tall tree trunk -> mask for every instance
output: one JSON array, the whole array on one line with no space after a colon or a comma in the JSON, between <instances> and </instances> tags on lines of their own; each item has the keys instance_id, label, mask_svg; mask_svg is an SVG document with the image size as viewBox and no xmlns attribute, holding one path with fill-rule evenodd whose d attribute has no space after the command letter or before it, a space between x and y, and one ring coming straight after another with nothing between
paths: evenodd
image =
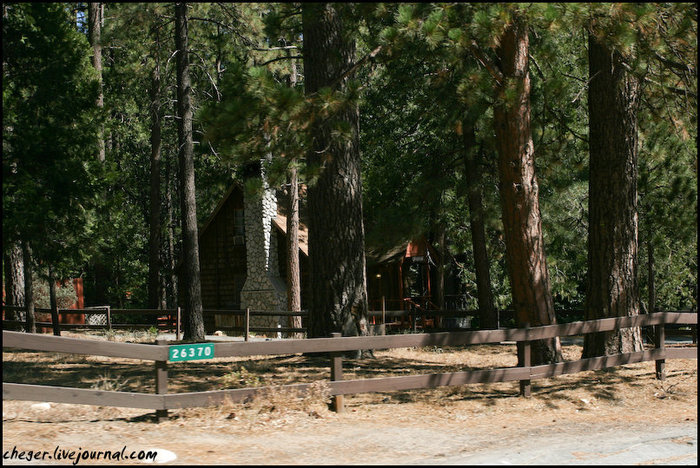
<instances>
[{"instance_id":1,"label":"tall tree trunk","mask_svg":"<svg viewBox=\"0 0 700 468\"><path fill-rule=\"evenodd\" d=\"M446 238L446 233L445 224L436 219L435 228L435 238L440 257L436 259L436 283L433 287L434 302L440 311L445 309L445 259L447 255Z\"/></svg>"},{"instance_id":2,"label":"tall tree trunk","mask_svg":"<svg viewBox=\"0 0 700 468\"><path fill-rule=\"evenodd\" d=\"M477 295L479 310L479 323L481 329L494 329L498 327L498 320L493 302L493 297L490 276L490 267L487 250L480 180L480 172L477 161L476 137L474 126L468 123L463 129L465 176L467 186L469 211L473 253L475 261L475 268L477 287Z\"/></svg>"},{"instance_id":3,"label":"tall tree trunk","mask_svg":"<svg viewBox=\"0 0 700 468\"><path fill-rule=\"evenodd\" d=\"M648 309L645 313L654 313L656 310L655 274L654 244L653 244L651 223L649 223L647 233L647 255L648 253L647 270L648 296ZM644 335L641 340L643 340L645 336L650 342L656 342L656 327L652 326L649 326L644 329ZM644 313L642 304L640 303L641 312Z\"/></svg>"},{"instance_id":4,"label":"tall tree trunk","mask_svg":"<svg viewBox=\"0 0 700 468\"><path fill-rule=\"evenodd\" d=\"M24 282L25 294L24 292L26 315L26 331L30 333L36 333L36 322L34 296L33 281L33 263L31 247L27 241L22 241L22 253L24 264Z\"/></svg>"},{"instance_id":5,"label":"tall tree trunk","mask_svg":"<svg viewBox=\"0 0 700 468\"><path fill-rule=\"evenodd\" d=\"M8 251L5 255L4 262L5 286L5 304L13 306L20 306L24 305L24 269L22 251L21 246L19 242L11 242L8 247ZM18 320L21 314L13 310L7 310L5 313L5 320Z\"/></svg>"},{"instance_id":6,"label":"tall tree trunk","mask_svg":"<svg viewBox=\"0 0 700 468\"><path fill-rule=\"evenodd\" d=\"M288 311L301 311L300 273L299 246L298 238L299 224L299 192L296 167L292 165L289 170L288 176L290 193L287 222L287 305ZM302 324L301 316L291 316L289 322L289 326L295 328L300 328ZM294 337L300 337L298 333Z\"/></svg>"},{"instance_id":7,"label":"tall tree trunk","mask_svg":"<svg viewBox=\"0 0 700 468\"><path fill-rule=\"evenodd\" d=\"M204 341L205 336L202 307L198 237L195 190L195 175L194 171L192 127L193 113L191 103L191 85L189 73L188 44L187 2L177 2L175 8L176 23L175 38L177 54L177 85L178 131L181 203L183 247L182 252L182 288L184 295L184 313L186 318L184 332L184 340Z\"/></svg>"},{"instance_id":8,"label":"tall tree trunk","mask_svg":"<svg viewBox=\"0 0 700 468\"><path fill-rule=\"evenodd\" d=\"M168 306L174 308L178 306L178 281L176 269L175 238L175 224L174 207L172 199L173 184L171 181L170 169L171 165L167 163L166 167L167 171L166 192L167 224L167 248L168 270L169 283L168 292Z\"/></svg>"},{"instance_id":9,"label":"tall tree trunk","mask_svg":"<svg viewBox=\"0 0 700 468\"><path fill-rule=\"evenodd\" d=\"M530 123L530 80L528 70L528 57L529 41L527 27L523 19L516 17L503 33L498 51L503 79L497 86L497 103L494 108L494 121L499 157L498 162L502 211L508 267L515 313L520 326L527 324L534 326L554 324L556 321L547 268L542 234L537 182L534 164L534 151ZM535 341L532 345L532 359L535 364L562 361L559 338Z\"/></svg>"},{"instance_id":10,"label":"tall tree trunk","mask_svg":"<svg viewBox=\"0 0 700 468\"><path fill-rule=\"evenodd\" d=\"M637 199L637 126L636 113L640 92L638 79L626 71L620 54L598 41L591 32L588 43L590 85L588 89L590 169L589 182L589 219L587 296L585 308L585 319L632 316L639 314L639 302L637 272L638 228ZM638 351L643 348L639 327L585 335L583 355L588 357Z\"/></svg>"},{"instance_id":11,"label":"tall tree trunk","mask_svg":"<svg viewBox=\"0 0 700 468\"><path fill-rule=\"evenodd\" d=\"M102 57L101 34L103 19L103 5L99 2L87 2L88 12L87 18L88 22L88 39L93 51L92 60L92 64L97 73L99 86L99 90L96 102L97 107L101 109L104 107L103 81L102 78ZM94 287L95 293L94 297L97 305L107 305L107 284L109 281L109 272L107 267L104 262L103 249L99 249L94 261L93 270L95 283ZM104 162L106 157L105 146L104 129L101 125L98 131L98 144L97 161Z\"/></svg>"},{"instance_id":12,"label":"tall tree trunk","mask_svg":"<svg viewBox=\"0 0 700 468\"><path fill-rule=\"evenodd\" d=\"M150 111L151 115L151 126L150 191L149 236L149 255L148 292L149 308L155 309L159 308L161 294L159 295L161 263L160 253L161 247L161 202L160 179L161 151L161 118L160 99L161 89L160 68L158 51L158 45L154 54L154 66L152 74L150 93L151 105ZM154 27L156 44L159 44L158 29Z\"/></svg>"},{"instance_id":13,"label":"tall tree trunk","mask_svg":"<svg viewBox=\"0 0 700 468\"><path fill-rule=\"evenodd\" d=\"M654 247L652 238L651 227L649 227L648 240L647 238L648 260L647 270L648 280L648 313L652 313L656 311L656 300L654 271L655 271Z\"/></svg>"},{"instance_id":14,"label":"tall tree trunk","mask_svg":"<svg viewBox=\"0 0 700 468\"><path fill-rule=\"evenodd\" d=\"M101 30L103 18L103 5L99 2L88 2L88 21L89 41L93 50L92 63L98 75L99 85L99 92L96 103L101 109L104 105L104 99L102 81L102 58L101 35ZM98 160L104 163L105 157L105 144L103 135L104 130L100 127L98 139L99 148L98 155Z\"/></svg>"},{"instance_id":15,"label":"tall tree trunk","mask_svg":"<svg viewBox=\"0 0 700 468\"><path fill-rule=\"evenodd\" d=\"M56 290L56 279L52 269L49 265L48 272L49 293L51 314L53 333L56 336L61 336L57 299Z\"/></svg>"},{"instance_id":16,"label":"tall tree trunk","mask_svg":"<svg viewBox=\"0 0 700 468\"><path fill-rule=\"evenodd\" d=\"M310 277L312 296L309 318L309 337L327 337L332 332L340 332L345 336L368 335L362 192L358 139L359 127L359 112L356 105L348 106L325 122L314 122L314 143L307 157L308 165L322 169L317 181L308 189ZM329 4L303 3L302 7L304 72L306 94L311 95L326 86L343 87L347 79L338 79L353 64L355 48L354 41L349 38L338 10ZM353 133L349 141L341 142L330 138L334 122L346 122Z\"/></svg>"},{"instance_id":17,"label":"tall tree trunk","mask_svg":"<svg viewBox=\"0 0 700 468\"><path fill-rule=\"evenodd\" d=\"M301 293L299 247L298 237L299 225L299 190L297 173L297 169L293 160L290 166L288 175L290 196L289 201L287 223L287 307L289 311L301 311ZM296 62L291 58L291 72L289 80L289 87L294 88L297 82ZM301 328L302 321L300 316L290 316L288 326L295 328ZM302 333L295 333L293 336L297 338L302 338ZM287 50L287 56L291 57L291 52Z\"/></svg>"}]
</instances>

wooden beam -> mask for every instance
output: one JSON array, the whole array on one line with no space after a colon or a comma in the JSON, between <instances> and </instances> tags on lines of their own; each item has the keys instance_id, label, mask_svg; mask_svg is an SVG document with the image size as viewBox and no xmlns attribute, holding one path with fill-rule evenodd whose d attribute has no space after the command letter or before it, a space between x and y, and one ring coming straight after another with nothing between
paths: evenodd
<instances>
[{"instance_id":1,"label":"wooden beam","mask_svg":"<svg viewBox=\"0 0 700 468\"><path fill-rule=\"evenodd\" d=\"M330 353L331 363L331 381L343 381L343 368L342 353L335 352L337 353ZM332 405L333 409L336 413L340 413L344 412L344 399L343 395L336 394L333 397ZM340 338L342 334L336 332L331 334L331 338Z\"/></svg>"},{"instance_id":2,"label":"wooden beam","mask_svg":"<svg viewBox=\"0 0 700 468\"><path fill-rule=\"evenodd\" d=\"M164 409L165 404L162 396L150 394L106 391L98 390L71 388L51 386L8 383L3 383L3 399L29 401L45 401L61 403L77 404L150 409Z\"/></svg>"},{"instance_id":3,"label":"wooden beam","mask_svg":"<svg viewBox=\"0 0 700 468\"><path fill-rule=\"evenodd\" d=\"M327 338L302 339L266 342L232 343L216 343L215 348L216 357L323 352L351 351L362 349L379 349L409 347L440 346L454 346L480 344L507 341L530 341L558 336L565 336L612 330L621 328L663 323L696 323L697 315L688 313L656 313L629 317L622 317L555 325L534 327L526 329L511 329L398 335Z\"/></svg>"},{"instance_id":4,"label":"wooden beam","mask_svg":"<svg viewBox=\"0 0 700 468\"><path fill-rule=\"evenodd\" d=\"M653 349L639 352L596 357L567 362L530 367L532 379L553 377L554 376L581 372L583 371L600 369L622 365L647 361L658 359L663 353L657 349Z\"/></svg>"},{"instance_id":5,"label":"wooden beam","mask_svg":"<svg viewBox=\"0 0 700 468\"><path fill-rule=\"evenodd\" d=\"M168 348L146 344L124 343L80 339L23 333L19 332L3 331L3 347L27 349L33 350L116 357L146 360L168 360Z\"/></svg>"}]
</instances>

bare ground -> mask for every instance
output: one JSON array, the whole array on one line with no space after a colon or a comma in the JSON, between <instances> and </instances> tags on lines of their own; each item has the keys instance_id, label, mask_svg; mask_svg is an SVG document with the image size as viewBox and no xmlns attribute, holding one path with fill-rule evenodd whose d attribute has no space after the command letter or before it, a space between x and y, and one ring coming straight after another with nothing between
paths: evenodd
<instances>
[{"instance_id":1,"label":"bare ground","mask_svg":"<svg viewBox=\"0 0 700 468\"><path fill-rule=\"evenodd\" d=\"M329 411L327 390L321 383L307 397L299 398L277 391L251 402L171 411L171 420L156 425L147 410L50 403L50 409L36 407L35 402L3 401L3 453L11 449L52 451L57 446L70 449L111 450L165 449L177 454L176 464L357 464L488 463L487 452L526 457L533 445L564 446L571 463L615 463L622 450L609 449L602 460L590 455L607 440L621 440L624 433L641 434L663 427L670 445L661 463L693 463L691 452L697 452L697 362L693 360L669 360L666 381L656 381L653 361L533 381L532 398L519 397L517 382L475 385L345 396L346 413L338 414ZM126 391L152 392L154 387L152 362L16 350L3 353L3 382L38 383ZM293 355L276 357L230 358L170 365L171 393L285 383L308 382L329 378L328 360ZM376 358L344 362L345 379L511 366L516 364L514 344L448 348L408 348L374 352ZM563 346L566 359L578 359L582 350L579 345ZM602 441L583 444L583 436L599 436Z\"/></svg>"}]
</instances>

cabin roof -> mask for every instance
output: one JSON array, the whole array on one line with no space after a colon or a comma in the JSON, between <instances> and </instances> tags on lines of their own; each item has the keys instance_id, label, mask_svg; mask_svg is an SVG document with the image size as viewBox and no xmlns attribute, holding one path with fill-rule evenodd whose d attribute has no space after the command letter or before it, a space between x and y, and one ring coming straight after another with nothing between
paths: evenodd
<instances>
[{"instance_id":1,"label":"cabin roof","mask_svg":"<svg viewBox=\"0 0 700 468\"><path fill-rule=\"evenodd\" d=\"M215 208L209 216L205 221L199 231L200 240L205 232L209 227L228 200L236 188L242 191L241 184L236 180L227 190L224 195L218 203Z\"/></svg>"},{"instance_id":2,"label":"cabin roof","mask_svg":"<svg viewBox=\"0 0 700 468\"><path fill-rule=\"evenodd\" d=\"M426 257L432 261L438 257L438 253L427 240L424 236L408 241L403 241L392 248L379 250L375 249L367 251L366 255L368 264L379 264L393 261L397 261L401 258Z\"/></svg>"},{"instance_id":3,"label":"cabin roof","mask_svg":"<svg viewBox=\"0 0 700 468\"><path fill-rule=\"evenodd\" d=\"M238 189L239 193L243 194L243 189L242 185L239 181L235 181L228 189L204 223L199 231L200 240L215 219L220 211L234 192ZM286 203L280 203L280 198L285 199L286 195L282 193L278 193L277 217L272 220L272 224L286 236L287 230ZM308 257L308 228L301 220L299 223L299 249ZM302 194L305 191L305 187L301 187Z\"/></svg>"},{"instance_id":4,"label":"cabin roof","mask_svg":"<svg viewBox=\"0 0 700 468\"><path fill-rule=\"evenodd\" d=\"M394 261L398 261L401 257L408 258L419 256L426 256L426 251L430 252L428 258L436 259L439 255L428 242L425 237L421 237L408 241L403 241L393 247L386 249L366 248L366 260L368 264L377 264ZM200 240L228 200L237 189L242 194L244 189L239 181L234 181L205 222L199 232ZM276 218L272 218L272 224L285 235L287 234L287 221L285 200L287 196L285 191L278 191L278 206ZM300 220L299 225L299 247L303 254L308 257L308 227ZM300 218L305 214L300 202ZM306 190L304 185L301 189L302 193Z\"/></svg>"},{"instance_id":5,"label":"cabin roof","mask_svg":"<svg viewBox=\"0 0 700 468\"><path fill-rule=\"evenodd\" d=\"M308 258L308 229L305 224L299 221L298 238L299 248ZM278 211L277 217L272 220L273 225L279 229L283 234L287 235L287 217L283 214L279 212L279 206Z\"/></svg>"}]
</instances>

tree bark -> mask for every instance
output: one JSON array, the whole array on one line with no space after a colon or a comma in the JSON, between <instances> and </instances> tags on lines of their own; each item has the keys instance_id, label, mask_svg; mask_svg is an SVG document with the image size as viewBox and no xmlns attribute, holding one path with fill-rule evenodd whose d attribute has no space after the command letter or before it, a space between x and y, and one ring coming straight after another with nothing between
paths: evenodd
<instances>
[{"instance_id":1,"label":"tree bark","mask_svg":"<svg viewBox=\"0 0 700 468\"><path fill-rule=\"evenodd\" d=\"M648 309L646 313L652 313L656 311L655 273L655 269L654 248L651 229L651 223L649 226L647 233L647 252L648 256L647 269L648 293ZM652 342L656 342L656 327L651 326L644 329L644 336ZM645 313L640 303L641 313Z\"/></svg>"},{"instance_id":2,"label":"tree bark","mask_svg":"<svg viewBox=\"0 0 700 468\"><path fill-rule=\"evenodd\" d=\"M161 151L161 117L160 100L161 90L160 67L157 46L154 55L154 67L152 71L150 94L151 105L150 109L151 119L151 133L150 137L151 147L150 170L150 202L149 225L149 251L148 294L149 308L156 309L160 306L160 293L159 295L161 263L160 253L161 249L161 202L160 179ZM159 44L158 30L154 27L155 43Z\"/></svg>"},{"instance_id":3,"label":"tree bark","mask_svg":"<svg viewBox=\"0 0 700 468\"><path fill-rule=\"evenodd\" d=\"M26 330L30 333L36 333L36 322L34 296L33 282L32 273L33 275L32 253L30 245L27 241L22 241L22 253L24 264L24 285L25 291L24 293L26 313Z\"/></svg>"},{"instance_id":4,"label":"tree bark","mask_svg":"<svg viewBox=\"0 0 700 468\"><path fill-rule=\"evenodd\" d=\"M636 114L639 98L639 80L625 70L620 54L598 41L591 32L589 36L589 70L590 82L588 90L590 170L589 181L589 220L587 296L585 308L585 319L631 316L639 314L639 300L637 270L638 232L637 195L637 124ZM637 327L585 335L583 356L588 357L638 351L642 349L641 330Z\"/></svg>"},{"instance_id":5,"label":"tree bark","mask_svg":"<svg viewBox=\"0 0 700 468\"><path fill-rule=\"evenodd\" d=\"M185 317L184 340L203 341L205 337L202 307L198 237L198 231L196 213L195 180L193 153L191 87L189 72L188 45L187 2L177 2L175 8L176 23L175 38L177 54L177 85L178 131L181 203L183 247L182 252L182 288L184 299L184 311Z\"/></svg>"},{"instance_id":6,"label":"tree bark","mask_svg":"<svg viewBox=\"0 0 700 468\"><path fill-rule=\"evenodd\" d=\"M299 227L299 191L297 170L293 160L290 165L288 176L290 193L289 200L287 223L287 307L289 311L301 311L301 293L299 247L298 237ZM291 70L289 81L289 87L294 88L297 82L296 62L291 58L290 64ZM302 320L300 316L289 316L288 326L295 328L301 328L302 324ZM304 335L300 333L293 333L294 338L300 338ZM287 56L291 57L291 51L287 51Z\"/></svg>"},{"instance_id":7,"label":"tree bark","mask_svg":"<svg viewBox=\"0 0 700 468\"><path fill-rule=\"evenodd\" d=\"M174 212L175 208L172 201L173 183L171 183L170 169L171 165L167 163L166 168L166 197L167 219L167 248L168 270L169 284L167 298L169 307L175 308L178 304L178 280L176 270L175 237L175 228L176 224Z\"/></svg>"},{"instance_id":8,"label":"tree bark","mask_svg":"<svg viewBox=\"0 0 700 468\"><path fill-rule=\"evenodd\" d=\"M436 283L433 288L435 301L433 301L440 311L445 309L445 259L447 255L446 238L446 231L444 222L437 221L435 225L435 238L440 257L436 259Z\"/></svg>"},{"instance_id":9,"label":"tree bark","mask_svg":"<svg viewBox=\"0 0 700 468\"><path fill-rule=\"evenodd\" d=\"M4 262L5 286L5 302L7 305L18 306L24 305L24 271L22 249L19 242L13 242L9 244L8 251L5 255ZM13 310L7 310L5 313L5 320L18 320L20 314Z\"/></svg>"},{"instance_id":10,"label":"tree bark","mask_svg":"<svg viewBox=\"0 0 700 468\"><path fill-rule=\"evenodd\" d=\"M92 64L98 75L99 90L96 102L97 107L101 109L104 107L104 101L102 71L102 59L101 32L103 21L103 16L104 10L101 2L87 2L88 12L88 39L93 51L92 60ZM101 251L99 251L94 261L95 299L97 305L107 305L107 285L109 281L109 274L108 269L104 263L104 257ZM104 129L101 125L98 131L98 144L97 161L104 162L106 157Z\"/></svg>"},{"instance_id":11,"label":"tree bark","mask_svg":"<svg viewBox=\"0 0 700 468\"><path fill-rule=\"evenodd\" d=\"M309 337L327 337L333 332L340 332L344 336L368 335L367 303L360 161L358 140L359 128L359 112L356 105L349 105L326 121L313 123L312 133L314 137L313 146L307 156L308 166L322 169L318 179L308 190L310 275L312 294L309 317ZM355 49L354 42L343 27L342 19L337 9L329 4L303 3L302 7L304 72L306 94L311 95L326 86L344 87L347 79L337 80L353 64ZM353 133L349 141L341 142L331 138L331 129L336 122L345 122Z\"/></svg>"},{"instance_id":12,"label":"tree bark","mask_svg":"<svg viewBox=\"0 0 700 468\"><path fill-rule=\"evenodd\" d=\"M290 192L287 223L287 307L289 311L301 311L300 273L298 232L299 230L299 192L296 167L292 165L289 171L289 188ZM289 321L289 327L300 328L302 324L301 316L290 316ZM295 334L295 337L299 338L301 334Z\"/></svg>"},{"instance_id":13,"label":"tree bark","mask_svg":"<svg viewBox=\"0 0 700 468\"><path fill-rule=\"evenodd\" d=\"M56 279L52 269L49 265L48 273L49 293L52 324L53 334L56 336L61 336L56 292Z\"/></svg>"},{"instance_id":14,"label":"tree bark","mask_svg":"<svg viewBox=\"0 0 700 468\"><path fill-rule=\"evenodd\" d=\"M477 286L477 296L479 308L479 323L481 329L494 329L498 327L498 320L493 302L493 296L490 275L490 267L486 243L485 226L483 212L483 205L480 184L480 173L476 157L476 139L474 127L468 123L463 130L465 177L467 186L469 211L473 253L475 262L475 270Z\"/></svg>"},{"instance_id":15,"label":"tree bark","mask_svg":"<svg viewBox=\"0 0 700 468\"><path fill-rule=\"evenodd\" d=\"M98 75L99 87L99 92L96 103L99 108L103 108L104 104L104 100L102 80L102 59L101 32L103 9L103 5L99 2L88 2L88 21L89 41L93 50L92 63ZM101 163L105 161L105 144L103 135L104 131L102 127L99 130L98 142L99 146L98 159Z\"/></svg>"},{"instance_id":16,"label":"tree bark","mask_svg":"<svg viewBox=\"0 0 700 468\"><path fill-rule=\"evenodd\" d=\"M648 313L652 313L656 311L656 299L654 275L655 268L654 249L652 238L651 228L650 226L647 240L648 258L647 272L648 276Z\"/></svg>"},{"instance_id":17,"label":"tree bark","mask_svg":"<svg viewBox=\"0 0 700 468\"><path fill-rule=\"evenodd\" d=\"M504 32L497 51L500 61L503 78L497 85L496 104L494 108L494 122L497 143L501 201L508 267L514 308L519 326L527 324L531 326L548 325L556 322L544 250L538 194L538 188L534 164L534 147L531 134L530 119L530 80L528 70L529 37L524 19L516 17ZM562 361L559 338L534 341L532 348L532 362L536 364Z\"/></svg>"}]
</instances>

